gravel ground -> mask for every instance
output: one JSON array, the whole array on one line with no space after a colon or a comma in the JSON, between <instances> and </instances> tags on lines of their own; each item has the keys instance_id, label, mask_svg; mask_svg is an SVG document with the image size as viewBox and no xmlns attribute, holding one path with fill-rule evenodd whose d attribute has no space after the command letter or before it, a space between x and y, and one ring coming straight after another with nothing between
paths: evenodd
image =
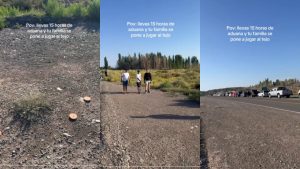
<instances>
[{"instance_id":1,"label":"gravel ground","mask_svg":"<svg viewBox=\"0 0 300 169\"><path fill-rule=\"evenodd\" d=\"M150 94L137 94L135 88L129 87L129 94L121 94L122 86L107 82L101 82L101 115L104 122L103 126L104 140L107 145L107 154L103 154L102 161L104 166L112 166L137 167L141 168L150 166L155 167L164 167L195 168L199 168L200 158L200 121L199 104L193 101L188 100L184 96L176 95L169 95L160 91L153 90Z\"/></svg>"},{"instance_id":2,"label":"gravel ground","mask_svg":"<svg viewBox=\"0 0 300 169\"><path fill-rule=\"evenodd\" d=\"M29 35L26 28L14 29L4 29L0 31L0 112L0 130L2 134L0 137L0 168L85 168L96 168L100 163L99 158L103 149L103 145L100 139L100 123L94 120L100 120L100 92L98 71L99 59L99 23L73 23L75 26L70 34L71 38L65 40L61 39L29 39ZM21 123L13 119L13 115L10 111L12 104L20 99L26 99L31 95L41 95L50 105L52 111L50 115L37 123L31 125L28 129L21 128ZM68 121L68 113L73 112L78 113L78 120L74 122ZM92 100L88 106L79 99L84 96L91 96ZM62 89L61 91L57 90L58 87Z\"/></svg>"}]
</instances>

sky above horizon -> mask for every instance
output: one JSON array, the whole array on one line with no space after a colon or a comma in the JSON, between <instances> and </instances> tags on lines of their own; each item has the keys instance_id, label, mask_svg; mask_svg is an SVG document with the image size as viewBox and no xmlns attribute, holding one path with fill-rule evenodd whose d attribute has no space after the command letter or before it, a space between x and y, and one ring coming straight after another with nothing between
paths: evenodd
<instances>
[{"instance_id":1,"label":"sky above horizon","mask_svg":"<svg viewBox=\"0 0 300 169\"><path fill-rule=\"evenodd\" d=\"M254 0L246 2L238 0L201 0L200 8L201 30L201 91L220 88L231 87L244 87L256 84L266 78L271 80L292 78L296 78L300 79L300 49L299 45L300 35L300 1L294 0L287 1L285 0ZM270 42L258 43L260 42L249 43L229 42L227 34L226 26L274 26L273 35Z\"/></svg>"},{"instance_id":2,"label":"sky above horizon","mask_svg":"<svg viewBox=\"0 0 300 169\"><path fill-rule=\"evenodd\" d=\"M160 52L164 55L173 55L180 54L184 57L193 56L197 56L200 60L200 0L194 0L146 0L101 0L100 19L100 66L103 66L103 59L106 55L110 66L115 67L119 52L123 55L132 55L135 53L139 53L143 54L153 52L153 53ZM174 31L171 38L151 39L131 39L127 29L126 22L149 22L153 21L158 22L174 22L175 24Z\"/></svg>"}]
</instances>

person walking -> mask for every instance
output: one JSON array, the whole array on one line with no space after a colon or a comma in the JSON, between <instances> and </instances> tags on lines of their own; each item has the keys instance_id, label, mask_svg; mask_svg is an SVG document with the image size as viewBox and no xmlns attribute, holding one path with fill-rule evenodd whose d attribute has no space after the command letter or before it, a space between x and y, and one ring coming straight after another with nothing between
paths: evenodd
<instances>
[{"instance_id":1,"label":"person walking","mask_svg":"<svg viewBox=\"0 0 300 169\"><path fill-rule=\"evenodd\" d=\"M145 93L150 93L150 84L151 86L152 77L150 71L147 69L146 68L146 73L144 75L145 91Z\"/></svg>"},{"instance_id":2,"label":"person walking","mask_svg":"<svg viewBox=\"0 0 300 169\"><path fill-rule=\"evenodd\" d=\"M136 78L136 82L138 93L139 95L141 92L141 87L142 77L140 71L141 70L137 70Z\"/></svg>"},{"instance_id":3,"label":"person walking","mask_svg":"<svg viewBox=\"0 0 300 169\"><path fill-rule=\"evenodd\" d=\"M123 93L125 93L126 95L127 91L127 88L130 81L130 77L129 73L127 69L124 69L126 70L122 73L121 77L121 81L123 85Z\"/></svg>"}]
</instances>

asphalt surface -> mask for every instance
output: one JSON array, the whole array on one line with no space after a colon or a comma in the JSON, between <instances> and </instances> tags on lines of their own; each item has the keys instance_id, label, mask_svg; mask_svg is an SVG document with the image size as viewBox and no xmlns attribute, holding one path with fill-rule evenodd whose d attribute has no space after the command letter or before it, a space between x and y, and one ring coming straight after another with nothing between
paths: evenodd
<instances>
[{"instance_id":1,"label":"asphalt surface","mask_svg":"<svg viewBox=\"0 0 300 169\"><path fill-rule=\"evenodd\" d=\"M150 94L137 94L137 89L134 87L129 87L129 94L122 94L122 86L113 83L105 82L101 82L101 112L102 118L104 139L107 150L101 159L102 165L105 166L132 168L199 168L200 154L200 122L199 103L192 101L181 95L172 95L154 89Z\"/></svg>"},{"instance_id":2,"label":"asphalt surface","mask_svg":"<svg viewBox=\"0 0 300 169\"><path fill-rule=\"evenodd\" d=\"M205 161L204 157L209 160L200 168L241 168L245 169L262 168L268 169L277 168L285 169L294 168L300 168L300 99L296 98L284 98L280 99L276 98L242 98L220 97L201 97L200 115L202 120L202 130L203 130L201 146L201 151L206 150L200 161Z\"/></svg>"}]
</instances>

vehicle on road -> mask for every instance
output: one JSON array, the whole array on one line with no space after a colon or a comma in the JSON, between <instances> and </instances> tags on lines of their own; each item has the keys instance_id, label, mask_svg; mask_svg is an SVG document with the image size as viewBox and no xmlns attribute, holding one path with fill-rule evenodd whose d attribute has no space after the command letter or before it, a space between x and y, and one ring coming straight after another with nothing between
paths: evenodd
<instances>
[{"instance_id":1,"label":"vehicle on road","mask_svg":"<svg viewBox=\"0 0 300 169\"><path fill-rule=\"evenodd\" d=\"M229 96L234 97L238 97L238 92L236 91L231 91L229 95Z\"/></svg>"},{"instance_id":2,"label":"vehicle on road","mask_svg":"<svg viewBox=\"0 0 300 169\"><path fill-rule=\"evenodd\" d=\"M263 97L268 97L269 96L269 92L270 92L267 88L263 88L258 94L258 96Z\"/></svg>"},{"instance_id":3,"label":"vehicle on road","mask_svg":"<svg viewBox=\"0 0 300 169\"><path fill-rule=\"evenodd\" d=\"M248 92L241 92L240 97L248 97L249 96Z\"/></svg>"},{"instance_id":4,"label":"vehicle on road","mask_svg":"<svg viewBox=\"0 0 300 169\"><path fill-rule=\"evenodd\" d=\"M214 94L212 95L214 96L224 96L224 93L222 92L218 92Z\"/></svg>"},{"instance_id":5,"label":"vehicle on road","mask_svg":"<svg viewBox=\"0 0 300 169\"><path fill-rule=\"evenodd\" d=\"M255 89L253 89L249 91L250 93L250 95L248 96L253 97L257 97L259 92Z\"/></svg>"},{"instance_id":6,"label":"vehicle on road","mask_svg":"<svg viewBox=\"0 0 300 169\"><path fill-rule=\"evenodd\" d=\"M285 87L278 87L274 88L268 93L270 98L273 97L279 97L277 98L285 97L289 98L292 94L293 95L292 91L288 89Z\"/></svg>"},{"instance_id":7,"label":"vehicle on road","mask_svg":"<svg viewBox=\"0 0 300 169\"><path fill-rule=\"evenodd\" d=\"M298 92L299 98L300 96L300 89Z\"/></svg>"}]
</instances>

